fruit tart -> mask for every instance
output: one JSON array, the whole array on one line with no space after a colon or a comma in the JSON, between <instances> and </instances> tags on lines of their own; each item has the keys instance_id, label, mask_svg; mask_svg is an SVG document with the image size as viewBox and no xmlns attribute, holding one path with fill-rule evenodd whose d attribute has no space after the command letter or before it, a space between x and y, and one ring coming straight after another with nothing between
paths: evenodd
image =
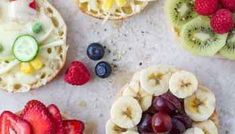
<instances>
[{"instance_id":1,"label":"fruit tart","mask_svg":"<svg viewBox=\"0 0 235 134\"><path fill-rule=\"evenodd\" d=\"M180 39L183 48L195 55L206 56L212 56L221 57L229 59L235 59L235 43L234 39L235 35L234 23L235 21L233 17L235 6L234 0L167 0L165 4L165 11L172 28L174 32L176 32Z\"/></svg>"},{"instance_id":2,"label":"fruit tart","mask_svg":"<svg viewBox=\"0 0 235 134\"><path fill-rule=\"evenodd\" d=\"M131 81L124 86L111 108L111 117L106 124L106 134L158 134L162 133L167 134L218 134L219 123L219 119L215 109L216 105L216 101L215 96L211 90L199 84L197 78L192 73L182 70L167 66L152 66L136 73L134 75Z\"/></svg>"},{"instance_id":3,"label":"fruit tart","mask_svg":"<svg viewBox=\"0 0 235 134\"><path fill-rule=\"evenodd\" d=\"M45 84L53 79L62 68L64 64L66 59L66 55L68 47L66 44L66 40L67 28L65 23L61 16L56 9L45 0L1 0L0 3L0 71L0 89L3 89L9 92L24 92L28 91L33 88L37 88Z\"/></svg>"},{"instance_id":4,"label":"fruit tart","mask_svg":"<svg viewBox=\"0 0 235 134\"><path fill-rule=\"evenodd\" d=\"M3 134L83 134L85 127L84 123L82 121L73 119L71 120L66 119L66 117L62 117L61 113L57 106L53 104L50 105L46 107L42 102L35 100L30 100L26 105L24 109L20 112L16 114L12 112L8 111L3 111L0 117L0 133Z\"/></svg>"},{"instance_id":5,"label":"fruit tart","mask_svg":"<svg viewBox=\"0 0 235 134\"><path fill-rule=\"evenodd\" d=\"M124 19L134 15L141 12L148 4L151 0L74 0L76 4L80 9L84 13L97 18L107 20L115 20Z\"/></svg>"}]
</instances>

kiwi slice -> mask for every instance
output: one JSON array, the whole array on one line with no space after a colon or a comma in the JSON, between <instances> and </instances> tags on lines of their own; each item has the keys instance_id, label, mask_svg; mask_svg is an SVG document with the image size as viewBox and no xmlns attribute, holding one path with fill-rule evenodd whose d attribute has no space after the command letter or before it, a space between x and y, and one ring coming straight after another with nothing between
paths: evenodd
<instances>
[{"instance_id":1,"label":"kiwi slice","mask_svg":"<svg viewBox=\"0 0 235 134\"><path fill-rule=\"evenodd\" d=\"M171 22L176 30L176 32L179 32L182 26L197 16L195 12L194 11L194 1L192 0L167 0L165 6L165 11L168 17L170 22Z\"/></svg>"},{"instance_id":2,"label":"kiwi slice","mask_svg":"<svg viewBox=\"0 0 235 134\"><path fill-rule=\"evenodd\" d=\"M226 58L230 59L235 60L235 30L231 31L228 35L228 37L225 45L219 52L219 54Z\"/></svg>"},{"instance_id":3,"label":"kiwi slice","mask_svg":"<svg viewBox=\"0 0 235 134\"><path fill-rule=\"evenodd\" d=\"M197 17L189 22L183 26L181 31L180 36L182 42L182 46L186 49L192 53L196 55L207 56L212 56L216 54L226 43L227 35L229 34L217 34L214 32L212 30L210 26L210 21L208 17Z\"/></svg>"}]
</instances>

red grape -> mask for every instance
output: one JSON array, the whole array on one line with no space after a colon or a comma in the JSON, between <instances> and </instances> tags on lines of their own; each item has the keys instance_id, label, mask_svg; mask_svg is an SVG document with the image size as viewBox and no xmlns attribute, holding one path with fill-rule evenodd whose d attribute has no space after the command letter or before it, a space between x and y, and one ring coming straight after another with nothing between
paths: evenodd
<instances>
[{"instance_id":1,"label":"red grape","mask_svg":"<svg viewBox=\"0 0 235 134\"><path fill-rule=\"evenodd\" d=\"M171 130L169 134L183 134L186 130L186 129L183 123L180 121L174 118L172 118L172 123L173 125Z\"/></svg>"},{"instance_id":2,"label":"red grape","mask_svg":"<svg viewBox=\"0 0 235 134\"><path fill-rule=\"evenodd\" d=\"M182 107L181 100L169 92L167 93L166 93L160 96L163 98L173 105L175 109L173 110L175 110L174 113L182 112L183 110L182 111L183 108Z\"/></svg>"},{"instance_id":3,"label":"red grape","mask_svg":"<svg viewBox=\"0 0 235 134\"><path fill-rule=\"evenodd\" d=\"M147 132L151 133L152 131L153 133L152 124L152 115L148 114L146 114L146 113L142 115L142 118L139 124L138 125L138 131L142 133Z\"/></svg>"},{"instance_id":4,"label":"red grape","mask_svg":"<svg viewBox=\"0 0 235 134\"><path fill-rule=\"evenodd\" d=\"M180 121L184 124L186 128L191 128L192 126L192 120L185 114L181 114L183 115L177 115L172 118L174 118Z\"/></svg>"},{"instance_id":5,"label":"red grape","mask_svg":"<svg viewBox=\"0 0 235 134\"><path fill-rule=\"evenodd\" d=\"M172 123L171 118L169 115L162 112L158 112L160 113L157 113L153 116L152 121L152 127L155 133L159 133L168 132L170 131L172 127Z\"/></svg>"},{"instance_id":6,"label":"red grape","mask_svg":"<svg viewBox=\"0 0 235 134\"><path fill-rule=\"evenodd\" d=\"M156 97L153 102L153 107L158 111L163 112L169 114L171 114L175 109L173 105L166 100L160 96L161 97Z\"/></svg>"}]
</instances>

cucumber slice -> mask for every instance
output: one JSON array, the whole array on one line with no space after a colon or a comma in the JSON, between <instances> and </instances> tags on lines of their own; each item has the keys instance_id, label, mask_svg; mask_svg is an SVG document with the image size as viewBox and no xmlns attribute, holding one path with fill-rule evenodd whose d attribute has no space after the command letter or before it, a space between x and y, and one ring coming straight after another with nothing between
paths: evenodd
<instances>
[{"instance_id":1,"label":"cucumber slice","mask_svg":"<svg viewBox=\"0 0 235 134\"><path fill-rule=\"evenodd\" d=\"M18 61L27 62L33 60L37 55L38 54L39 46L37 41L33 36L29 35L22 35L18 37L17 38L14 43L13 48L13 53L16 59L20 60Z\"/></svg>"}]
</instances>

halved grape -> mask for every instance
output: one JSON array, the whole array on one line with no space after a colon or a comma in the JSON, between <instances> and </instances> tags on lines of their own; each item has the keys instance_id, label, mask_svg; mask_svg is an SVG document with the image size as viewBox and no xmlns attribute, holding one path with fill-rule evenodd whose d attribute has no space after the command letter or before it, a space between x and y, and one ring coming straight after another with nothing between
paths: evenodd
<instances>
[{"instance_id":1,"label":"halved grape","mask_svg":"<svg viewBox=\"0 0 235 134\"><path fill-rule=\"evenodd\" d=\"M169 134L183 134L186 130L186 128L182 122L177 119L173 118L172 119L172 123L173 125L171 130Z\"/></svg>"},{"instance_id":2,"label":"halved grape","mask_svg":"<svg viewBox=\"0 0 235 134\"><path fill-rule=\"evenodd\" d=\"M152 115L146 113L142 115L142 118L140 122L137 127L138 127L138 131L141 133L148 133L146 132L151 133L153 132L152 125Z\"/></svg>"},{"instance_id":3,"label":"halved grape","mask_svg":"<svg viewBox=\"0 0 235 134\"><path fill-rule=\"evenodd\" d=\"M171 118L168 114L161 112L157 113L152 117L152 127L155 133L162 133L169 132L172 128L172 122Z\"/></svg>"}]
</instances>

